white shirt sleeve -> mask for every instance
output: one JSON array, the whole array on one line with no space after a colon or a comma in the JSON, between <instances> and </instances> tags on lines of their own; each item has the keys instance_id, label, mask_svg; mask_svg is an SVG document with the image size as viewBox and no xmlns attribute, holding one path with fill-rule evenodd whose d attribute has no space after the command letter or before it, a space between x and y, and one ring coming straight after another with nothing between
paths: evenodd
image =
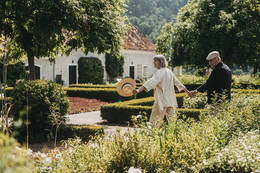
<instances>
[{"instance_id":1,"label":"white shirt sleeve","mask_svg":"<svg viewBox=\"0 0 260 173\"><path fill-rule=\"evenodd\" d=\"M159 70L151 77L153 78L151 78L143 84L143 87L145 87L147 92L154 88L156 88L157 84L161 81L161 74Z\"/></svg>"},{"instance_id":2,"label":"white shirt sleeve","mask_svg":"<svg viewBox=\"0 0 260 173\"><path fill-rule=\"evenodd\" d=\"M174 84L178 89L178 91L181 91L186 88L177 78L174 74L173 76L174 80Z\"/></svg>"}]
</instances>

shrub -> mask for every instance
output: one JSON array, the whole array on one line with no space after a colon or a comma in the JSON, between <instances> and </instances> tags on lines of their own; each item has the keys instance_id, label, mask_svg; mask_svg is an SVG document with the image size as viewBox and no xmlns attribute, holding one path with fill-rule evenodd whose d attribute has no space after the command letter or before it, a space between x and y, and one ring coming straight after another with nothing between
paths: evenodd
<instances>
[{"instance_id":1,"label":"shrub","mask_svg":"<svg viewBox=\"0 0 260 173\"><path fill-rule=\"evenodd\" d=\"M130 100L135 98L134 96L128 97L122 97L119 95L118 94L116 89L114 88L106 88L100 87L102 88L64 88L65 91L67 91L67 96L71 97L75 97L92 98L99 99L103 101L112 102L119 102L127 100ZM152 96L153 95L153 91L148 91L150 92L143 92L137 95L136 98L140 98Z\"/></svg>"},{"instance_id":2,"label":"shrub","mask_svg":"<svg viewBox=\"0 0 260 173\"><path fill-rule=\"evenodd\" d=\"M207 162L215 164L210 161L215 159L219 150L225 157L230 153L225 151L231 151L232 158L236 159L235 154L235 150L244 156L248 156L254 159L258 159L255 164L247 163L243 165L249 170L255 170L255 165L258 166L259 159L257 154L259 153L259 135L255 139L253 134L248 138L243 139L241 144L246 146L236 145L233 144L239 134L257 130L259 134L259 99L257 96L235 96L230 104L226 104L220 105L218 113L210 112L200 116L200 121L176 119L172 126L162 126L162 128L152 128L143 124L137 128L130 128L125 132L118 131L113 135L108 138L97 138L88 142L87 144L81 143L79 139L66 141L63 149L57 159L57 154L50 153L48 156L52 158L52 162L43 166L50 166L54 173L91 172L126 172L132 166L140 169L144 172L198 172L206 168L203 164ZM231 161L222 156L224 163L216 163L216 166L222 164L228 165L224 161ZM235 162L240 166L242 162L237 159ZM238 146L237 150L231 146ZM244 150L248 146L250 150Z\"/></svg>"},{"instance_id":3,"label":"shrub","mask_svg":"<svg viewBox=\"0 0 260 173\"><path fill-rule=\"evenodd\" d=\"M99 84L103 83L104 73L104 66L103 68L102 63L98 58L92 57L81 57L78 62L78 75L79 73L78 82L81 83L88 83Z\"/></svg>"},{"instance_id":4,"label":"shrub","mask_svg":"<svg viewBox=\"0 0 260 173\"><path fill-rule=\"evenodd\" d=\"M29 128L29 133L30 141L40 141L48 139L48 136L53 123L52 124L51 110L57 112L59 116L65 118L64 116L67 112L69 104L69 102L64 91L63 91L61 86L53 82L49 81L37 80L32 81L23 81L19 82L12 92L13 102L14 106L13 106L11 114L13 115L15 123L22 120L22 125L19 127L15 127L16 132L20 133L16 136L20 141L24 141L26 138L26 116L28 112Z\"/></svg>"},{"instance_id":5,"label":"shrub","mask_svg":"<svg viewBox=\"0 0 260 173\"><path fill-rule=\"evenodd\" d=\"M112 79L119 76L122 76L123 74L124 57L120 55L118 55L106 53L105 56L105 65L106 71L109 77Z\"/></svg>"},{"instance_id":6,"label":"shrub","mask_svg":"<svg viewBox=\"0 0 260 173\"><path fill-rule=\"evenodd\" d=\"M33 163L24 150L18 147L18 143L12 138L2 134L1 132L0 134L0 172L3 173L14 173L19 172L28 173L32 173L37 172L37 171Z\"/></svg>"},{"instance_id":7,"label":"shrub","mask_svg":"<svg viewBox=\"0 0 260 173\"><path fill-rule=\"evenodd\" d=\"M207 172L207 173L222 172L255 172L259 172L260 170L260 160L259 156L260 150L260 137L258 129L257 131L248 132L247 134L243 135L241 134L238 138L234 139L225 147L216 151L215 152L214 156L207 160L205 160L202 164L200 172L202 173Z\"/></svg>"},{"instance_id":8,"label":"shrub","mask_svg":"<svg viewBox=\"0 0 260 173\"><path fill-rule=\"evenodd\" d=\"M16 82L16 80L21 79L25 79L26 77L25 66L24 62L19 62L15 64L11 64L7 66L7 85L10 86L14 86ZM3 64L0 64L0 74L3 74L2 70Z\"/></svg>"},{"instance_id":9,"label":"shrub","mask_svg":"<svg viewBox=\"0 0 260 173\"><path fill-rule=\"evenodd\" d=\"M147 117L148 115L149 117L152 109L152 105L154 100L153 97L147 97L149 98L138 99L117 103L110 104L101 106L101 117L111 123L122 123L129 122L131 119L132 115L137 115L141 113L142 112L146 112ZM205 111L206 110L192 109L181 109L177 108L176 111L180 113L182 116L182 118L192 117L196 119L197 119L201 112ZM177 94L177 100L179 107L182 107L184 95L186 94Z\"/></svg>"},{"instance_id":10,"label":"shrub","mask_svg":"<svg viewBox=\"0 0 260 173\"><path fill-rule=\"evenodd\" d=\"M184 99L183 107L186 108L196 108L198 109L205 108L207 103L207 99L206 95L202 94L199 94L199 95L193 98L188 98L187 95Z\"/></svg>"},{"instance_id":11,"label":"shrub","mask_svg":"<svg viewBox=\"0 0 260 173\"><path fill-rule=\"evenodd\" d=\"M65 125L61 126L59 131L58 132L58 138L61 140L65 140L65 139L78 137L83 141L88 141L93 137L94 137L98 135L103 135L104 133L104 127L100 126L90 126L72 125Z\"/></svg>"}]
</instances>

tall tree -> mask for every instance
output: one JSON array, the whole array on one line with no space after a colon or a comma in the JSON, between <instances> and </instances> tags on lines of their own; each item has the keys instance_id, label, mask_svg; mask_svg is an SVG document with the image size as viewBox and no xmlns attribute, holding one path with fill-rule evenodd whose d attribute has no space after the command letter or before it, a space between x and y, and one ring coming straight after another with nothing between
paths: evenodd
<instances>
[{"instance_id":1,"label":"tall tree","mask_svg":"<svg viewBox=\"0 0 260 173\"><path fill-rule=\"evenodd\" d=\"M180 10L177 17L177 21L174 25L173 30L173 36L171 44L173 50L172 55L173 61L175 65L189 64L193 64L200 66L205 64L205 58L210 51L215 50L219 50L224 61L230 65L234 64L239 65L247 65L254 66L256 72L259 68L260 62L259 55L260 47L259 43L260 39L260 7L257 0L245 0L241 1L237 0L228 1L222 0L191 0L185 7Z\"/></svg>"},{"instance_id":2,"label":"tall tree","mask_svg":"<svg viewBox=\"0 0 260 173\"><path fill-rule=\"evenodd\" d=\"M140 29L144 34L148 36L155 42L158 36L163 25L169 22L175 21L176 13L177 15L178 10L186 4L188 0L131 0L127 3L128 7L127 16L128 16L131 23L132 23Z\"/></svg>"},{"instance_id":3,"label":"tall tree","mask_svg":"<svg viewBox=\"0 0 260 173\"><path fill-rule=\"evenodd\" d=\"M111 81L115 80L113 79L119 76L122 76L124 71L123 70L124 61L124 57L118 54L107 53L105 56L105 68L108 75L110 79L110 81Z\"/></svg>"},{"instance_id":4,"label":"tall tree","mask_svg":"<svg viewBox=\"0 0 260 173\"><path fill-rule=\"evenodd\" d=\"M34 58L49 57L53 57L59 53L64 53L68 54L74 49L82 49L85 53L97 51L98 53L111 52L119 52L120 40L123 32L121 23L123 19L122 15L124 12L124 0L112 0L108 1L100 0L18 0L2 0L0 3L0 34L10 37L10 45L19 55L26 54L28 59L30 74L30 79L35 79Z\"/></svg>"}]
</instances>

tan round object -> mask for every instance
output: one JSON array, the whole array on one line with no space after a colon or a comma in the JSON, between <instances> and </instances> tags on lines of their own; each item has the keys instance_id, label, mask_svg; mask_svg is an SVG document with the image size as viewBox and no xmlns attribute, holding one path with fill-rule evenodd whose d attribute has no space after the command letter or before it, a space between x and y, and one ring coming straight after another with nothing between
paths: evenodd
<instances>
[{"instance_id":1,"label":"tan round object","mask_svg":"<svg viewBox=\"0 0 260 173\"><path fill-rule=\"evenodd\" d=\"M131 78L124 78L126 79L122 79L117 85L117 91L119 95L125 97L129 97L133 95L133 91L136 87L136 83L135 80L134 80Z\"/></svg>"}]
</instances>

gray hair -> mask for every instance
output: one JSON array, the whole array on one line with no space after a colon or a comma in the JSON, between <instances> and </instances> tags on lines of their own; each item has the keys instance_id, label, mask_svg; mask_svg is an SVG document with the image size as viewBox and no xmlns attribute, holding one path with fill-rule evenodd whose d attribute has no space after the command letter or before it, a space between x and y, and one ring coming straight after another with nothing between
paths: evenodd
<instances>
[{"instance_id":1,"label":"gray hair","mask_svg":"<svg viewBox=\"0 0 260 173\"><path fill-rule=\"evenodd\" d=\"M158 60L160 63L160 67L163 68L167 66L167 62L165 57L162 55L155 55L154 58L154 60Z\"/></svg>"}]
</instances>

